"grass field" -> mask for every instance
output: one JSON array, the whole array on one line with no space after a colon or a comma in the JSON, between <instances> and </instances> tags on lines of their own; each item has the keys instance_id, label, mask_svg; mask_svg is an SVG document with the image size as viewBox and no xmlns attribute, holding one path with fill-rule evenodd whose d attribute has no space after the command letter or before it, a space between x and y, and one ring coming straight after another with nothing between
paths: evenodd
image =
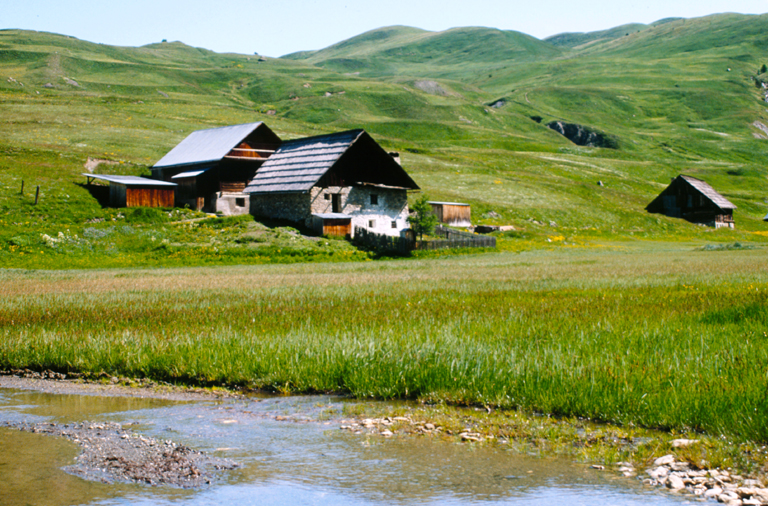
<instances>
[{"instance_id":1,"label":"grass field","mask_svg":"<svg viewBox=\"0 0 768 506\"><path fill-rule=\"evenodd\" d=\"M285 392L339 392L362 398L404 398L513 408L646 427L701 431L747 440L768 441L767 367L768 278L762 249L695 249L688 244L614 244L602 250L540 251L369 263L311 264L149 270L7 271L0 272L0 368L37 368L150 378L192 384L227 384Z\"/></svg>"},{"instance_id":2,"label":"grass field","mask_svg":"<svg viewBox=\"0 0 768 506\"><path fill-rule=\"evenodd\" d=\"M759 68L765 62L766 16L721 15L538 41L522 34L474 28L435 33L400 27L377 30L320 51L275 58L215 53L174 42L122 49L46 33L0 30L0 356L0 369L25 368L149 378L188 384L244 386L279 392L338 392L358 397L490 406L680 432L701 431L737 442L768 443L768 270L765 263L768 203L768 141L758 124L768 122ZM141 175L192 130L262 120L284 139L363 127L387 150L401 151L405 169L433 200L470 202L475 224L514 225L515 230L498 235L498 251L481 253L440 251L401 259L379 259L343 241L303 236L293 227L245 218L206 218L188 210L104 209L82 183L88 158L107 160L96 172ZM704 179L735 205L736 230L715 230L644 212L644 207L680 172ZM579 147L545 126L555 120L578 123L612 136L618 149Z\"/></svg>"}]
</instances>

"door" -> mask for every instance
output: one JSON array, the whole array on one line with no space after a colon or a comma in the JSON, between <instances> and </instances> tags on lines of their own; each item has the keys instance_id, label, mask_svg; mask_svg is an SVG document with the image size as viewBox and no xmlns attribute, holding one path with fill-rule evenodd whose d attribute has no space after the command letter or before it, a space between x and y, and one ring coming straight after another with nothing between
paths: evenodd
<instances>
[{"instance_id":1,"label":"door","mask_svg":"<svg viewBox=\"0 0 768 506\"><path fill-rule=\"evenodd\" d=\"M341 213L341 194L332 194L332 212L335 213Z\"/></svg>"}]
</instances>

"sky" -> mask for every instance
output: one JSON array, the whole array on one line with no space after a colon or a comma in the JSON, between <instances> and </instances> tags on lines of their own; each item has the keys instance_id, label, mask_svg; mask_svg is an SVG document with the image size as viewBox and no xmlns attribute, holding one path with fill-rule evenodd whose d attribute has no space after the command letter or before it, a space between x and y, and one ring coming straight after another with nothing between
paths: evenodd
<instances>
[{"instance_id":1,"label":"sky","mask_svg":"<svg viewBox=\"0 0 768 506\"><path fill-rule=\"evenodd\" d=\"M649 23L669 17L696 17L725 12L760 14L768 12L768 0L525 0L377 0L184 0L0 0L0 28L15 28L51 32L73 36L88 41L121 46L140 46L164 40L177 41L219 52L230 52L278 57L295 51L320 49L370 30L386 26L403 25L438 31L460 26L482 26L522 32L541 39L563 32L586 32L606 29L629 23Z\"/></svg>"}]
</instances>

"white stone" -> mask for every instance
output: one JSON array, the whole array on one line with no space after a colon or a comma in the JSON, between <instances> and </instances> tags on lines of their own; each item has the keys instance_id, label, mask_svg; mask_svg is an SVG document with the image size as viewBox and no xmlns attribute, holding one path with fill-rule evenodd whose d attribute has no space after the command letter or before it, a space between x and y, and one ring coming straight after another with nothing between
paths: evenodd
<instances>
[{"instance_id":1,"label":"white stone","mask_svg":"<svg viewBox=\"0 0 768 506\"><path fill-rule=\"evenodd\" d=\"M679 490L685 488L685 485L683 481L680 477L675 475L671 475L668 479L667 484L668 487L673 490Z\"/></svg>"},{"instance_id":2,"label":"white stone","mask_svg":"<svg viewBox=\"0 0 768 506\"><path fill-rule=\"evenodd\" d=\"M652 469L646 471L648 475L650 475L654 479L659 479L668 475L670 471L665 467L662 466Z\"/></svg>"},{"instance_id":3,"label":"white stone","mask_svg":"<svg viewBox=\"0 0 768 506\"><path fill-rule=\"evenodd\" d=\"M674 455L669 454L662 457L658 458L654 461L654 465L656 466L660 466L669 465L675 462L675 460Z\"/></svg>"},{"instance_id":4,"label":"white stone","mask_svg":"<svg viewBox=\"0 0 768 506\"><path fill-rule=\"evenodd\" d=\"M694 444L699 443L699 440L687 439L676 439L672 441L671 442L672 446L676 448L685 447L690 446Z\"/></svg>"},{"instance_id":5,"label":"white stone","mask_svg":"<svg viewBox=\"0 0 768 506\"><path fill-rule=\"evenodd\" d=\"M704 492L703 496L707 498L712 498L717 497L721 494L723 493L723 489L717 486L715 486Z\"/></svg>"}]
</instances>

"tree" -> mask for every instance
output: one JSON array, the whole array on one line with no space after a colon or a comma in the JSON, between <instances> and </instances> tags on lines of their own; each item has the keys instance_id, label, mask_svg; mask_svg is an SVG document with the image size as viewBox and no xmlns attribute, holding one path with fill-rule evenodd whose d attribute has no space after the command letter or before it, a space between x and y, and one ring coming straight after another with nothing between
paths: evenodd
<instances>
[{"instance_id":1,"label":"tree","mask_svg":"<svg viewBox=\"0 0 768 506\"><path fill-rule=\"evenodd\" d=\"M438 222L437 216L433 213L432 208L428 201L428 197L426 195L422 195L414 204L412 207L413 213L406 219L415 233L419 235L419 239L421 240L424 233L429 234L433 232Z\"/></svg>"},{"instance_id":2,"label":"tree","mask_svg":"<svg viewBox=\"0 0 768 506\"><path fill-rule=\"evenodd\" d=\"M763 64L760 69L760 74L762 74L768 72L768 66L767 68L766 64Z\"/></svg>"}]
</instances>

